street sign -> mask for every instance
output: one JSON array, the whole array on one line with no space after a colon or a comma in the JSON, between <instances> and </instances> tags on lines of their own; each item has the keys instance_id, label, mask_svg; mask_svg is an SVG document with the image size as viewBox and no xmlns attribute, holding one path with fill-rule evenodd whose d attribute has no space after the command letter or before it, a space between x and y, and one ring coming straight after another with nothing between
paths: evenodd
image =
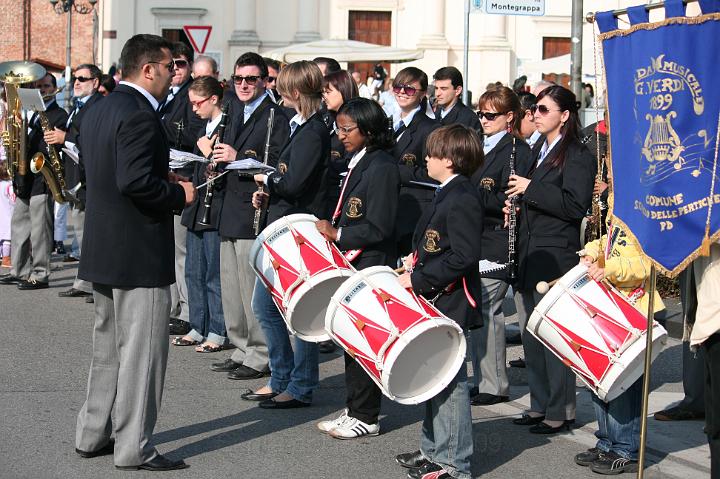
<instances>
[{"instance_id":1,"label":"street sign","mask_svg":"<svg viewBox=\"0 0 720 479\"><path fill-rule=\"evenodd\" d=\"M482 0L471 0L471 13L476 12L478 12L482 10Z\"/></svg>"},{"instance_id":2,"label":"street sign","mask_svg":"<svg viewBox=\"0 0 720 479\"><path fill-rule=\"evenodd\" d=\"M183 29L189 40L193 48L196 52L201 54L205 51L212 28L212 26L200 26L184 25Z\"/></svg>"},{"instance_id":3,"label":"street sign","mask_svg":"<svg viewBox=\"0 0 720 479\"><path fill-rule=\"evenodd\" d=\"M544 15L545 9L545 0L485 0L485 13L490 14L511 15L540 16Z\"/></svg>"}]
</instances>

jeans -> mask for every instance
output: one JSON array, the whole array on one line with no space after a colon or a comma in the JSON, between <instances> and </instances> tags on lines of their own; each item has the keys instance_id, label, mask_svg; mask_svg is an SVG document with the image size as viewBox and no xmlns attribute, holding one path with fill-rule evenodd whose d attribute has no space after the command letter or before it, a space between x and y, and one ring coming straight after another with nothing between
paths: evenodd
<instances>
[{"instance_id":1,"label":"jeans","mask_svg":"<svg viewBox=\"0 0 720 479\"><path fill-rule=\"evenodd\" d=\"M596 447L605 452L611 451L627 459L637 460L638 455L641 420L642 392L643 378L642 375L637 381L618 397L608 403L604 402L594 395L592 398L599 428L595 433L598 440Z\"/></svg>"},{"instance_id":2,"label":"jeans","mask_svg":"<svg viewBox=\"0 0 720 479\"><path fill-rule=\"evenodd\" d=\"M189 317L192 330L188 335L196 341L201 341L206 338L210 342L221 345L226 343L225 321L223 313L220 274L220 239L217 231L203 231L199 232L187 231L186 244L187 255L185 261L185 272L188 289Z\"/></svg>"},{"instance_id":3,"label":"jeans","mask_svg":"<svg viewBox=\"0 0 720 479\"><path fill-rule=\"evenodd\" d=\"M312 391L318 387L319 379L319 353L317 344L304 341L296 337L293 350L284 319L275 305L269 292L262 281L256 279L252 302L252 309L264 332L267 342L271 375L269 386L274 393L286 392L296 400L308 403L312 401Z\"/></svg>"},{"instance_id":4,"label":"jeans","mask_svg":"<svg viewBox=\"0 0 720 479\"><path fill-rule=\"evenodd\" d=\"M422 427L420 449L424 457L430 461L443 467L452 477L460 479L471 479L471 459L473 452L472 421L470 401L467 380L467 367L464 361L458 373L448 386L433 398L425 402L426 412Z\"/></svg>"}]
</instances>

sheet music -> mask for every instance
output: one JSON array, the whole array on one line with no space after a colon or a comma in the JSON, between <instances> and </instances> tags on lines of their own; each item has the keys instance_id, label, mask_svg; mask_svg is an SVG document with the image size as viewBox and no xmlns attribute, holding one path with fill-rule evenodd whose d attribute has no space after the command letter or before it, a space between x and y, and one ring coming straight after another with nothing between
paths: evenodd
<instances>
[{"instance_id":1,"label":"sheet music","mask_svg":"<svg viewBox=\"0 0 720 479\"><path fill-rule=\"evenodd\" d=\"M62 153L63 152L65 156L70 158L77 164L79 164L79 151L74 143L69 142L65 142L66 147L62 149Z\"/></svg>"},{"instance_id":2,"label":"sheet music","mask_svg":"<svg viewBox=\"0 0 720 479\"><path fill-rule=\"evenodd\" d=\"M225 168L227 170L259 170L265 172L275 171L275 168L265 164L252 158L246 158L241 160L236 160L228 164Z\"/></svg>"},{"instance_id":3,"label":"sheet music","mask_svg":"<svg viewBox=\"0 0 720 479\"><path fill-rule=\"evenodd\" d=\"M169 167L172 169L178 169L183 168L194 162L209 163L209 160L201 156L192 153L170 148L170 160Z\"/></svg>"},{"instance_id":4,"label":"sheet music","mask_svg":"<svg viewBox=\"0 0 720 479\"><path fill-rule=\"evenodd\" d=\"M487 273L501 271L506 269L507 265L503 263L503 264L498 263L484 259L479 261L479 273Z\"/></svg>"}]
</instances>

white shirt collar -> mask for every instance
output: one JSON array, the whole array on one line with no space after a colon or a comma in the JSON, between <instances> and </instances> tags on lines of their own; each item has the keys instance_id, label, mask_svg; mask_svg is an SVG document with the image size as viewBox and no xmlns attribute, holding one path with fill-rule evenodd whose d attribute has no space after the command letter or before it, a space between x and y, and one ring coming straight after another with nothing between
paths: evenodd
<instances>
[{"instance_id":1,"label":"white shirt collar","mask_svg":"<svg viewBox=\"0 0 720 479\"><path fill-rule=\"evenodd\" d=\"M495 148L507 132L504 129L490 136L485 137L483 147L485 156L486 155Z\"/></svg>"},{"instance_id":2,"label":"white shirt collar","mask_svg":"<svg viewBox=\"0 0 720 479\"><path fill-rule=\"evenodd\" d=\"M393 126L395 131L401 127L400 122L404 123L406 127L411 123L414 116L421 108L421 104L419 106L403 118L400 117L401 113L399 109L393 114Z\"/></svg>"},{"instance_id":3,"label":"white shirt collar","mask_svg":"<svg viewBox=\"0 0 720 479\"><path fill-rule=\"evenodd\" d=\"M452 110L458 102L457 99L449 108L445 109L441 108L440 110L441 118L443 118L444 119L449 112L452 111Z\"/></svg>"},{"instance_id":4,"label":"white shirt collar","mask_svg":"<svg viewBox=\"0 0 720 479\"><path fill-rule=\"evenodd\" d=\"M445 187L450 182L456 177L460 175L458 174L452 174L451 176L444 181L438 186L438 190Z\"/></svg>"},{"instance_id":5,"label":"white shirt collar","mask_svg":"<svg viewBox=\"0 0 720 479\"><path fill-rule=\"evenodd\" d=\"M541 133L537 130L535 130L532 134L527 140L528 146L533 147L536 142L537 142L541 135Z\"/></svg>"},{"instance_id":6,"label":"white shirt collar","mask_svg":"<svg viewBox=\"0 0 720 479\"><path fill-rule=\"evenodd\" d=\"M300 113L298 113L294 116L293 116L289 123L291 131L290 136L292 136L298 127L302 125L306 122L307 122L307 119L303 117Z\"/></svg>"},{"instance_id":7,"label":"white shirt collar","mask_svg":"<svg viewBox=\"0 0 720 479\"><path fill-rule=\"evenodd\" d=\"M218 114L218 116L214 119L208 121L206 125L206 135L209 139L211 137L213 132L219 124L222 118L222 114Z\"/></svg>"},{"instance_id":8,"label":"white shirt collar","mask_svg":"<svg viewBox=\"0 0 720 479\"><path fill-rule=\"evenodd\" d=\"M243 121L246 122L265 98L268 94L266 90L266 92L248 104L245 104L244 109L244 116Z\"/></svg>"},{"instance_id":9,"label":"white shirt collar","mask_svg":"<svg viewBox=\"0 0 720 479\"><path fill-rule=\"evenodd\" d=\"M559 134L552 143L553 144L548 145L547 140L546 140L541 148L536 167L540 165L547 155L555 146L559 142L562 137L563 136Z\"/></svg>"},{"instance_id":10,"label":"white shirt collar","mask_svg":"<svg viewBox=\"0 0 720 479\"><path fill-rule=\"evenodd\" d=\"M142 94L152 105L153 109L157 111L159 104L158 100L153 97L149 92L142 87L136 84L124 80L119 82L119 84L128 86L133 88Z\"/></svg>"},{"instance_id":11,"label":"white shirt collar","mask_svg":"<svg viewBox=\"0 0 720 479\"><path fill-rule=\"evenodd\" d=\"M366 154L366 146L359 151L354 154L349 163L348 168L350 170L352 170Z\"/></svg>"}]
</instances>

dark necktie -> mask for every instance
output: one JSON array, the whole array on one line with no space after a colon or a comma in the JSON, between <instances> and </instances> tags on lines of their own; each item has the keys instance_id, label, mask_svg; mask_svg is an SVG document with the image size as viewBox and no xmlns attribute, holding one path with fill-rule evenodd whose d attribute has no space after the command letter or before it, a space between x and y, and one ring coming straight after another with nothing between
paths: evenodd
<instances>
[{"instance_id":1,"label":"dark necktie","mask_svg":"<svg viewBox=\"0 0 720 479\"><path fill-rule=\"evenodd\" d=\"M401 122L401 124L399 128L394 132L394 138L397 139L406 129L407 128L405 123L403 122Z\"/></svg>"}]
</instances>

